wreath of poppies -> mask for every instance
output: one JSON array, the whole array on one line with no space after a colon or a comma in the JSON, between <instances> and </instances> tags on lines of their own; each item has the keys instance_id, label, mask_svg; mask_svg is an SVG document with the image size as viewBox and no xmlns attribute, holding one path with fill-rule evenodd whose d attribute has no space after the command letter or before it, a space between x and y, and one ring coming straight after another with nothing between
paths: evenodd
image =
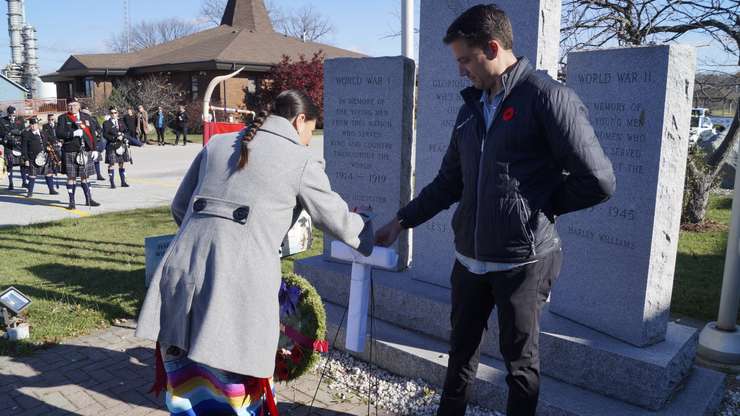
<instances>
[{"instance_id":1,"label":"wreath of poppies","mask_svg":"<svg viewBox=\"0 0 740 416\"><path fill-rule=\"evenodd\" d=\"M283 276L279 293L280 311L280 336L276 355L275 380L286 382L299 378L311 369L319 361L320 353L328 351L328 344L326 340L326 313L321 299L313 286L305 279L295 274L291 273Z\"/></svg>"}]
</instances>

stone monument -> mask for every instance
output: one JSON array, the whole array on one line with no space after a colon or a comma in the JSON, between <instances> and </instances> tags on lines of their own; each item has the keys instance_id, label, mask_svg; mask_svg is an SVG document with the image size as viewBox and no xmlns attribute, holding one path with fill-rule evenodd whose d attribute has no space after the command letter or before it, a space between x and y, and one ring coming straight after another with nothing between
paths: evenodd
<instances>
[{"instance_id":1,"label":"stone monument","mask_svg":"<svg viewBox=\"0 0 740 416\"><path fill-rule=\"evenodd\" d=\"M333 189L345 199L351 208L357 207L370 208L378 222L393 218L398 210L410 201L413 164L413 118L415 65L413 60L402 57L384 57L380 58L338 58L325 61L324 138L324 152L327 172ZM394 247L399 253L399 268L405 268L408 262L409 244L408 233L404 233ZM332 237L325 235L325 255L329 253Z\"/></svg>"},{"instance_id":2,"label":"stone monument","mask_svg":"<svg viewBox=\"0 0 740 416\"><path fill-rule=\"evenodd\" d=\"M640 347L664 340L668 321L679 232L696 59L693 49L676 45L603 50L571 53L568 58L567 84L578 93L589 112L591 122L605 152L612 162L617 180L617 190L609 201L591 209L564 216L558 220L558 229L563 241L565 259L560 277L553 290L550 311Z\"/></svg>"}]
</instances>

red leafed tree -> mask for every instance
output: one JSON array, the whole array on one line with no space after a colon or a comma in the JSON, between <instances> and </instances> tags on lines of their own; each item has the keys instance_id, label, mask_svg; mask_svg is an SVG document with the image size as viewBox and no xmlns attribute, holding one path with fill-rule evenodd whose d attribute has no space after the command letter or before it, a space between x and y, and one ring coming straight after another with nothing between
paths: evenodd
<instances>
[{"instance_id":1,"label":"red leafed tree","mask_svg":"<svg viewBox=\"0 0 740 416\"><path fill-rule=\"evenodd\" d=\"M323 69L324 55L320 50L309 61L302 54L296 62L289 57L284 55L282 61L274 66L262 82L256 93L258 106L262 109L267 109L277 95L283 91L291 89L302 91L310 97L323 113L323 84L324 78ZM249 95L247 91L246 103L250 102Z\"/></svg>"}]
</instances>

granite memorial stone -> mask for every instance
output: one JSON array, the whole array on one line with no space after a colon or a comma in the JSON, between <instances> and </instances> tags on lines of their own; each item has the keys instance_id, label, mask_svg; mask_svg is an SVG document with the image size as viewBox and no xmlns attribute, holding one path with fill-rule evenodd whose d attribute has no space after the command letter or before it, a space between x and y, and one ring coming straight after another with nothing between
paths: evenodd
<instances>
[{"instance_id":1,"label":"granite memorial stone","mask_svg":"<svg viewBox=\"0 0 740 416\"><path fill-rule=\"evenodd\" d=\"M552 292L552 312L637 346L650 345L664 340L668 321L679 232L695 68L695 52L689 47L673 45L580 52L569 54L567 84L577 92L588 110L593 127L606 154L612 162L617 180L616 193L608 202L587 210L563 216L557 222L564 247L564 261L561 275Z\"/></svg>"},{"instance_id":2,"label":"granite memorial stone","mask_svg":"<svg viewBox=\"0 0 740 416\"><path fill-rule=\"evenodd\" d=\"M327 60L325 64L324 129L324 152L327 172L334 190L346 200L351 208L369 208L380 222L394 217L399 208L408 203L411 197L411 181L413 166L413 119L415 64L413 60L403 57L382 57L378 58L342 58ZM398 268L405 268L408 262L409 244L408 232L403 234L393 247L399 254ZM328 256L332 238L326 235L325 252Z\"/></svg>"}]
</instances>

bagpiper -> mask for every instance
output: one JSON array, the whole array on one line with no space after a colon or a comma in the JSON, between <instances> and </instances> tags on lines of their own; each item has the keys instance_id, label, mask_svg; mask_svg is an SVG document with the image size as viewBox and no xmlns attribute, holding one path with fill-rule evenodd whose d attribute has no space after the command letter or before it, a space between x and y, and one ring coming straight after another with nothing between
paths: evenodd
<instances>
[{"instance_id":1,"label":"bagpiper","mask_svg":"<svg viewBox=\"0 0 740 416\"><path fill-rule=\"evenodd\" d=\"M22 119L15 116L16 108L10 105L6 110L6 116L0 118L0 140L4 147L4 152L7 168L9 185L8 190L14 190L13 177L13 166L19 166L21 174L22 186L27 187L26 169L22 165L21 133L24 127Z\"/></svg>"},{"instance_id":2,"label":"bagpiper","mask_svg":"<svg viewBox=\"0 0 740 416\"><path fill-rule=\"evenodd\" d=\"M96 117L92 113L87 104L83 103L80 111L90 116L91 124L91 130L96 139L96 156L93 161L96 175L96 180L101 181L105 179L101 174L100 163L101 162L100 157L106 145L105 141L102 136L102 128Z\"/></svg>"},{"instance_id":3,"label":"bagpiper","mask_svg":"<svg viewBox=\"0 0 740 416\"><path fill-rule=\"evenodd\" d=\"M126 182L125 173L125 162L132 162L129 147L128 133L127 126L119 118L118 110L114 107L109 108L110 118L103 123L103 136L107 142L105 158L108 165L108 174L111 188L116 188L114 168L117 163L119 167L119 175L121 179L121 187L127 187L131 186Z\"/></svg>"},{"instance_id":4,"label":"bagpiper","mask_svg":"<svg viewBox=\"0 0 740 416\"><path fill-rule=\"evenodd\" d=\"M52 112L47 115L47 123L42 128L42 134L45 138L49 147L49 158L51 161L51 168L52 180L57 190L59 186L54 179L55 175L62 173L62 141L59 140L56 135L56 117Z\"/></svg>"},{"instance_id":5,"label":"bagpiper","mask_svg":"<svg viewBox=\"0 0 740 416\"><path fill-rule=\"evenodd\" d=\"M57 137L64 142L63 147L63 169L67 176L67 188L69 199L68 209L76 209L75 198L76 180L79 176L87 205L93 207L101 205L92 199L88 178L95 174L93 159L96 147L96 139L92 131L93 125L90 116L80 111L80 103L72 100L68 105L68 112L59 116L56 129Z\"/></svg>"},{"instance_id":6,"label":"bagpiper","mask_svg":"<svg viewBox=\"0 0 740 416\"><path fill-rule=\"evenodd\" d=\"M37 117L32 117L29 121L29 127L22 132L22 157L28 173L28 184L26 198L32 198L36 179L40 176L45 177L47 186L49 190L49 194L54 195L59 193L54 189L53 174L53 165L54 151L51 145L43 135Z\"/></svg>"}]
</instances>

